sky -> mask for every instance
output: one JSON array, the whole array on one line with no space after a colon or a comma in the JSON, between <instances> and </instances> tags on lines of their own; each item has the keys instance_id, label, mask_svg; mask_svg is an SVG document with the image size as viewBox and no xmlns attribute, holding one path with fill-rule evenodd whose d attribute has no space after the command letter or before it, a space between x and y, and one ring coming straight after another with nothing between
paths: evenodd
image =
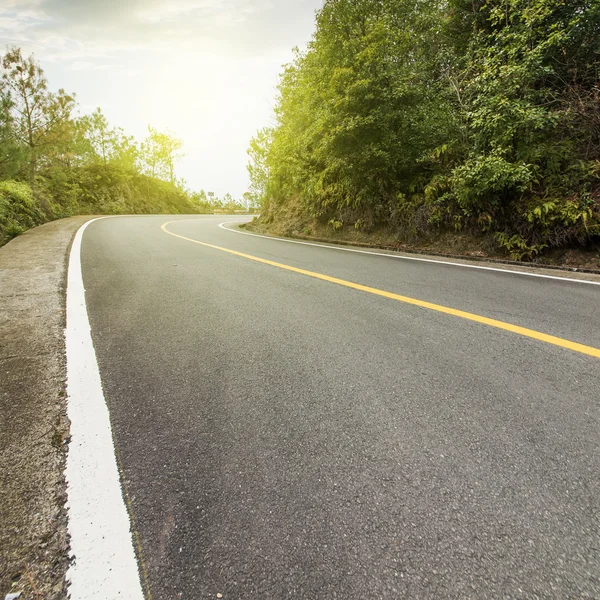
<instances>
[{"instance_id":1,"label":"sky","mask_svg":"<svg viewBox=\"0 0 600 600\"><path fill-rule=\"evenodd\" d=\"M323 3L319 0L0 0L0 37L6 46L18 46L27 54L33 53L45 72L51 88L75 92L82 114L100 107L112 125L121 127L139 140L145 137L148 125L164 130L169 129L184 141L184 156L177 165L177 174L185 179L190 189L212 191L221 196L228 192L239 199L248 187L246 150L250 139L258 129L272 124L277 81L282 65L291 60L293 46L304 47L314 31L314 13Z\"/></svg>"}]
</instances>

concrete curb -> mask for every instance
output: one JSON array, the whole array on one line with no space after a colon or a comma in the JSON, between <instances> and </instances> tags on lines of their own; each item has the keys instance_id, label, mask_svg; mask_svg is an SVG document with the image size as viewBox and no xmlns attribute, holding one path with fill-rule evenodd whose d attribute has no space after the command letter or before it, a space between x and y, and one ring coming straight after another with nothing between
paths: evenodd
<instances>
[{"instance_id":1,"label":"concrete curb","mask_svg":"<svg viewBox=\"0 0 600 600\"><path fill-rule=\"evenodd\" d=\"M0 487L4 494L0 507L0 599L10 592L22 592L21 600L37 597L55 600L66 598L65 575L68 560L65 503L64 466L69 427L66 415L65 378L65 290L68 254L74 235L81 225L93 217L83 216L54 221L28 231L0 248L0 391Z\"/></svg>"}]
</instances>

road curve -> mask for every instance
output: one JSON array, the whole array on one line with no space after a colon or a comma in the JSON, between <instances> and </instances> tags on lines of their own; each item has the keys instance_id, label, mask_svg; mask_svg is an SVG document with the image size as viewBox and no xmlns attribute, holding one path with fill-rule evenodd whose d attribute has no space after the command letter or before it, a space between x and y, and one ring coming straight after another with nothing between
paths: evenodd
<instances>
[{"instance_id":1,"label":"road curve","mask_svg":"<svg viewBox=\"0 0 600 600\"><path fill-rule=\"evenodd\" d=\"M600 597L600 360L592 355L428 307L441 306L593 349L600 349L600 286L340 251L242 235L218 227L225 217L152 217L103 218L88 226L82 241L82 268L92 335L140 550L147 595L155 600L216 598L397 598ZM420 301L411 305L392 296Z\"/></svg>"}]
</instances>

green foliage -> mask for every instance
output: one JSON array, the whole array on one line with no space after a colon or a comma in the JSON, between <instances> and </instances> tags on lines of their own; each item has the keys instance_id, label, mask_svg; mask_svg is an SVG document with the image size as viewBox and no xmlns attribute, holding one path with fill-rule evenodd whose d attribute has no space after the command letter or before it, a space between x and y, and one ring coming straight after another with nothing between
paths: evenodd
<instances>
[{"instance_id":1,"label":"green foliage","mask_svg":"<svg viewBox=\"0 0 600 600\"><path fill-rule=\"evenodd\" d=\"M266 223L287 212L279 207L289 203L302 206L306 215L323 221L359 223L361 228L388 227L400 235L422 237L446 230L469 230L493 236L498 246L515 258L533 258L547 247L586 242L600 233L600 5L596 0L436 0L425 3L414 0L327 0L317 15L317 30L306 51L298 53L281 75L275 128L261 132L251 143L249 170Z\"/></svg>"},{"instance_id":2,"label":"green foliage","mask_svg":"<svg viewBox=\"0 0 600 600\"><path fill-rule=\"evenodd\" d=\"M330 221L329 219L328 225L330 225L333 231L336 232L343 228L343 222L340 221L335 219L331 219Z\"/></svg>"},{"instance_id":3,"label":"green foliage","mask_svg":"<svg viewBox=\"0 0 600 600\"><path fill-rule=\"evenodd\" d=\"M26 184L13 181L0 181L0 245L8 241L22 232L43 222L44 218L42 213L34 200L30 187Z\"/></svg>"},{"instance_id":4,"label":"green foliage","mask_svg":"<svg viewBox=\"0 0 600 600\"><path fill-rule=\"evenodd\" d=\"M250 180L250 187L248 199L252 205L257 205L266 200L269 180L268 155L271 142L272 129L266 128L259 131L251 141L248 151L249 161L247 168Z\"/></svg>"},{"instance_id":5,"label":"green foliage","mask_svg":"<svg viewBox=\"0 0 600 600\"><path fill-rule=\"evenodd\" d=\"M29 165L28 174L29 184L33 189L39 161L43 158L45 151L64 142L69 130L70 117L75 103L74 96L67 94L61 89L56 94L49 92L47 82L41 68L32 57L24 58L17 47L7 51L2 60L3 73L1 94L4 111L3 117L13 143L18 144L26 151Z\"/></svg>"},{"instance_id":6,"label":"green foliage","mask_svg":"<svg viewBox=\"0 0 600 600\"><path fill-rule=\"evenodd\" d=\"M519 234L510 235L499 231L495 236L500 247L507 251L511 259L518 261L525 259L523 258L531 259L541 252L548 245L544 244L531 244Z\"/></svg>"},{"instance_id":7,"label":"green foliage","mask_svg":"<svg viewBox=\"0 0 600 600\"><path fill-rule=\"evenodd\" d=\"M79 204L79 212L91 214L97 213L108 214L153 214L193 213L197 210L188 194L169 181L163 181L124 168L117 164L105 166L92 164L80 168L77 173Z\"/></svg>"},{"instance_id":8,"label":"green foliage","mask_svg":"<svg viewBox=\"0 0 600 600\"><path fill-rule=\"evenodd\" d=\"M251 203L245 204L235 200L230 194L227 194L221 199L212 192L206 193L203 189L199 192L191 195L191 201L196 211L208 213L216 212L225 213L232 213L236 211L245 211L249 208Z\"/></svg>"},{"instance_id":9,"label":"green foliage","mask_svg":"<svg viewBox=\"0 0 600 600\"><path fill-rule=\"evenodd\" d=\"M81 117L75 124L76 130L72 140L76 155L80 156L85 163L115 164L128 169L135 169L141 154L133 137L127 136L121 128L111 128L101 109L97 108L92 114Z\"/></svg>"},{"instance_id":10,"label":"green foliage","mask_svg":"<svg viewBox=\"0 0 600 600\"><path fill-rule=\"evenodd\" d=\"M454 123L444 98L446 93L436 83L414 68L416 55L429 62L420 43L433 43L433 33L424 26L429 18L429 9L412 6L409 2L369 0L361 3L327 2L317 17L317 33L307 52L297 53L295 61L287 67L281 79L279 100L276 112L278 126L271 134L271 143L264 171L269 172L269 186L263 185L274 198L299 194L307 201L307 209L317 216L326 216L340 211L361 213L367 222L386 212L385 205L391 203L399 190L407 190L429 167L419 159L451 133Z\"/></svg>"},{"instance_id":11,"label":"green foliage","mask_svg":"<svg viewBox=\"0 0 600 600\"><path fill-rule=\"evenodd\" d=\"M500 151L495 150L485 154L471 157L453 170L450 180L450 185L459 206L465 214L484 211L494 211L503 204L504 200L515 195L524 193L532 182L533 176L530 165L524 163L516 164L507 160Z\"/></svg>"},{"instance_id":12,"label":"green foliage","mask_svg":"<svg viewBox=\"0 0 600 600\"><path fill-rule=\"evenodd\" d=\"M140 150L140 156L144 172L150 176L165 179L171 182L175 182L174 164L177 159L181 157L180 152L184 143L169 132L160 132L150 126L148 129L149 133L148 137L142 142Z\"/></svg>"}]
</instances>

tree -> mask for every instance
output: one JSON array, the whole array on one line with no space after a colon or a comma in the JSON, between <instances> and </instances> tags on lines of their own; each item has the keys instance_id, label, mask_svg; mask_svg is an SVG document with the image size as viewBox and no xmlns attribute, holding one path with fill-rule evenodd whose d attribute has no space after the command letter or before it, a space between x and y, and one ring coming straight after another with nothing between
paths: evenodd
<instances>
[{"instance_id":1,"label":"tree","mask_svg":"<svg viewBox=\"0 0 600 600\"><path fill-rule=\"evenodd\" d=\"M121 128L112 128L99 107L94 112L79 119L77 124L80 135L84 140L86 159L92 162L99 162L105 166L110 162L118 164L129 169L133 169L139 154L136 142L132 136L127 136Z\"/></svg>"},{"instance_id":2,"label":"tree","mask_svg":"<svg viewBox=\"0 0 600 600\"><path fill-rule=\"evenodd\" d=\"M0 179L12 179L16 177L26 160L25 149L16 139L13 133L13 124L11 112L11 104L9 98L1 92L3 85L0 81L0 96L3 100L0 104Z\"/></svg>"},{"instance_id":3,"label":"tree","mask_svg":"<svg viewBox=\"0 0 600 600\"><path fill-rule=\"evenodd\" d=\"M113 129L112 150L112 161L117 164L129 170L136 170L140 154L140 150L134 137L126 134L122 128Z\"/></svg>"},{"instance_id":4,"label":"tree","mask_svg":"<svg viewBox=\"0 0 600 600\"><path fill-rule=\"evenodd\" d=\"M85 139L89 145L89 152L93 160L97 159L105 165L107 164L112 154L113 136L107 120L99 107L92 114L82 117L79 121L79 126Z\"/></svg>"},{"instance_id":5,"label":"tree","mask_svg":"<svg viewBox=\"0 0 600 600\"><path fill-rule=\"evenodd\" d=\"M176 160L183 156L180 152L183 147L183 141L168 131L162 133L150 126L148 127L149 135L141 144L140 158L144 169L150 176L175 182L175 176L174 167Z\"/></svg>"},{"instance_id":6,"label":"tree","mask_svg":"<svg viewBox=\"0 0 600 600\"><path fill-rule=\"evenodd\" d=\"M327 0L317 16L317 31L306 52L297 52L294 62L287 66L281 77L276 111L277 125L271 133L260 132L251 145L251 180L263 190L265 173L269 181L268 194L272 197L301 197L311 214L343 217L372 221L397 212L399 196L407 195L430 175L431 165L425 158L451 135L454 122L446 88L441 81L440 64L431 49L439 45L433 23L439 16L442 3L436 0L427 4L410 0Z\"/></svg>"},{"instance_id":7,"label":"tree","mask_svg":"<svg viewBox=\"0 0 600 600\"><path fill-rule=\"evenodd\" d=\"M250 187L247 200L248 206L252 205L253 207L259 205L267 195L267 189L269 178L268 155L272 139L273 130L269 128L264 128L257 133L255 137L251 140L250 145L247 151L249 158L247 169L250 180Z\"/></svg>"},{"instance_id":8,"label":"tree","mask_svg":"<svg viewBox=\"0 0 600 600\"><path fill-rule=\"evenodd\" d=\"M65 134L65 123L69 120L75 103L74 96L66 94L62 89L55 94L49 92L47 82L42 69L32 56L26 59L22 57L21 49L13 48L6 53L2 59L3 75L3 103L11 115L12 133L16 141L27 147L29 167L29 182L32 189L35 184L36 166L46 150L61 141Z\"/></svg>"}]
</instances>

